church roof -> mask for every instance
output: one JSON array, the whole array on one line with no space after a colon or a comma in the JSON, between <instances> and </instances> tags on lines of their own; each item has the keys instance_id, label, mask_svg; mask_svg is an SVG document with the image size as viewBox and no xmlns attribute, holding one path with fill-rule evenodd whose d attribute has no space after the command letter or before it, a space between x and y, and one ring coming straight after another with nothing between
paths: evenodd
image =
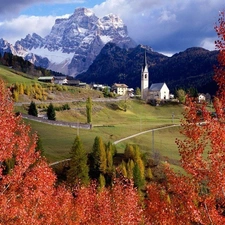
<instances>
[{"instance_id":1,"label":"church roof","mask_svg":"<svg viewBox=\"0 0 225 225\"><path fill-rule=\"evenodd\" d=\"M146 49L145 51L144 60L142 68L142 71L148 72L148 67L146 53Z\"/></svg>"},{"instance_id":2,"label":"church roof","mask_svg":"<svg viewBox=\"0 0 225 225\"><path fill-rule=\"evenodd\" d=\"M126 84L114 83L113 87L118 87L127 88L128 86Z\"/></svg>"},{"instance_id":3,"label":"church roof","mask_svg":"<svg viewBox=\"0 0 225 225\"><path fill-rule=\"evenodd\" d=\"M155 83L151 84L151 85L149 90L152 91L160 91L163 86L165 83Z\"/></svg>"}]
</instances>

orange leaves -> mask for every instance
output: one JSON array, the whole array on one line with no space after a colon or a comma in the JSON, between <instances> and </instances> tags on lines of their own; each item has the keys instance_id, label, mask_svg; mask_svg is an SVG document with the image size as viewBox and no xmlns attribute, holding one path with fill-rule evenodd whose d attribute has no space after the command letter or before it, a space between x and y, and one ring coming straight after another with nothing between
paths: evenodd
<instances>
[{"instance_id":1,"label":"orange leaves","mask_svg":"<svg viewBox=\"0 0 225 225\"><path fill-rule=\"evenodd\" d=\"M138 193L136 189L134 189L132 183L126 183L126 181L116 180L112 188L105 188L98 190L95 184L92 184L88 187L81 187L76 190L75 195L75 204L74 209L76 213L76 222L73 224L106 224L110 225L119 224L139 224L144 221L143 212Z\"/></svg>"},{"instance_id":2,"label":"orange leaves","mask_svg":"<svg viewBox=\"0 0 225 225\"><path fill-rule=\"evenodd\" d=\"M143 220L142 207L140 203L137 190L133 188L133 184L125 181L116 181L112 188L99 190L96 185L93 184L88 187L80 187L74 193L74 195L63 186L56 187L55 182L56 178L44 159L35 151L37 136L31 133L30 128L23 123L20 116L15 116L13 112L13 105L5 88L3 82L0 81L0 137L1 141L0 150L0 224L69 224L110 224L138 224Z\"/></svg>"},{"instance_id":3,"label":"orange leaves","mask_svg":"<svg viewBox=\"0 0 225 225\"><path fill-rule=\"evenodd\" d=\"M224 160L225 162L225 80L225 72L224 68L225 64L225 27L224 12L221 12L218 22L219 23L215 28L219 38L216 42L216 47L220 50L218 58L219 66L215 70L215 76L214 78L218 85L218 92L213 102L216 118L212 118L209 111L205 105L199 105L190 98L187 98L187 107L185 113L185 120L182 125L182 133L186 136L185 140L177 140L178 145L181 158L181 162L182 166L189 175L189 183L184 183L183 179L176 180L177 186L172 186L175 193L178 191L173 188L181 185L182 190L186 190L190 199L189 202L185 193L181 193L180 195L183 200L188 203L184 210L193 209L189 211L190 213L197 212L200 219L198 222L202 224L224 224L225 218L223 215L223 208L220 203L225 201L225 176L224 178L225 171ZM198 208L191 204L192 201L196 201ZM173 176L169 176L172 182L175 177ZM195 113L200 111L200 114ZM202 121L200 124L200 117ZM192 205L191 208L188 206ZM190 190L187 189L188 186Z\"/></svg>"}]
</instances>

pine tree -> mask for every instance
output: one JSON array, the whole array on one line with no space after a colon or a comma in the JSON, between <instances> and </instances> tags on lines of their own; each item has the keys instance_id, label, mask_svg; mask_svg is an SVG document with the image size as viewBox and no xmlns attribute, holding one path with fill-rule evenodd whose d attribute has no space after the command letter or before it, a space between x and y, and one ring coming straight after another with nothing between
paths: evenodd
<instances>
[{"instance_id":1,"label":"pine tree","mask_svg":"<svg viewBox=\"0 0 225 225\"><path fill-rule=\"evenodd\" d=\"M138 189L140 189L144 186L145 182L145 179L143 178L141 170L138 163L135 163L133 170L133 174L134 184Z\"/></svg>"},{"instance_id":2,"label":"pine tree","mask_svg":"<svg viewBox=\"0 0 225 225\"><path fill-rule=\"evenodd\" d=\"M80 183L86 185L89 183L89 178L88 174L89 172L89 168L87 164L87 160L88 160L87 154L83 147L83 145L79 137L80 136L76 136L72 147L70 152L71 156L70 165L70 169L68 170L67 179L70 184L76 184Z\"/></svg>"},{"instance_id":3,"label":"pine tree","mask_svg":"<svg viewBox=\"0 0 225 225\"><path fill-rule=\"evenodd\" d=\"M130 159L134 160L134 154L135 156L134 149L133 145L129 144L127 144L125 149L124 154L126 159Z\"/></svg>"},{"instance_id":4,"label":"pine tree","mask_svg":"<svg viewBox=\"0 0 225 225\"><path fill-rule=\"evenodd\" d=\"M134 162L132 159L129 159L127 163L127 178L132 179L133 177Z\"/></svg>"},{"instance_id":5,"label":"pine tree","mask_svg":"<svg viewBox=\"0 0 225 225\"><path fill-rule=\"evenodd\" d=\"M47 109L47 116L49 120L56 120L56 116L54 107L52 103L50 103Z\"/></svg>"},{"instance_id":6,"label":"pine tree","mask_svg":"<svg viewBox=\"0 0 225 225\"><path fill-rule=\"evenodd\" d=\"M99 179L98 178L100 188L101 188L105 187L106 183L106 181L104 175L100 174Z\"/></svg>"},{"instance_id":7,"label":"pine tree","mask_svg":"<svg viewBox=\"0 0 225 225\"><path fill-rule=\"evenodd\" d=\"M87 123L91 123L92 121L92 101L90 97L89 96L86 102L86 109L87 119Z\"/></svg>"},{"instance_id":8,"label":"pine tree","mask_svg":"<svg viewBox=\"0 0 225 225\"><path fill-rule=\"evenodd\" d=\"M28 114L34 116L36 116L37 118L38 114L38 113L35 102L31 101L30 106L29 104Z\"/></svg>"},{"instance_id":9,"label":"pine tree","mask_svg":"<svg viewBox=\"0 0 225 225\"><path fill-rule=\"evenodd\" d=\"M105 145L100 137L97 136L94 141L93 148L92 147L93 164L93 169L97 176L101 173L105 174L106 172L107 165L107 161L106 154Z\"/></svg>"}]
</instances>

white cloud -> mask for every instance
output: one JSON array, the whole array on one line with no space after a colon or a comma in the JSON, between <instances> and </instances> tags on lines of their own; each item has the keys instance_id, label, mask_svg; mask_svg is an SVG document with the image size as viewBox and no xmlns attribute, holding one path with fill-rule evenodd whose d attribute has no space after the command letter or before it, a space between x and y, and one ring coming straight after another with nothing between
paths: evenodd
<instances>
[{"instance_id":1,"label":"white cloud","mask_svg":"<svg viewBox=\"0 0 225 225\"><path fill-rule=\"evenodd\" d=\"M209 49L213 49L215 39L217 38L214 30L214 26L218 18L219 10L223 10L225 6L224 0L137 0L104 0L101 4L94 6L93 10L97 16L102 17L109 13L113 13L121 17L128 28L129 35L139 44L145 44L151 46L155 51L164 52L178 52L190 47L197 46L203 47ZM18 18L3 20L0 24L0 36L13 43L17 40L23 38L29 33L36 33L43 37L49 33L57 17L51 16L40 17L36 16L19 16ZM14 14L23 8L35 3L61 4L66 3L80 3L86 1L84 0L34 0L17 0L3 1L0 0L0 16L10 12Z\"/></svg>"},{"instance_id":2,"label":"white cloud","mask_svg":"<svg viewBox=\"0 0 225 225\"><path fill-rule=\"evenodd\" d=\"M206 38L202 40L200 44L200 46L206 49L211 50L215 50L215 44L214 43L215 39L213 38Z\"/></svg>"},{"instance_id":3,"label":"white cloud","mask_svg":"<svg viewBox=\"0 0 225 225\"><path fill-rule=\"evenodd\" d=\"M178 52L194 46L201 46L212 49L216 35L214 29L214 25L217 20L219 10L223 10L225 8L225 4L224 0L147 0L149 1L143 0L107 0L100 5L96 5L93 9L96 14L102 16L103 14L114 13L120 16L128 27L129 34L136 42L149 45L156 51Z\"/></svg>"},{"instance_id":4,"label":"white cloud","mask_svg":"<svg viewBox=\"0 0 225 225\"><path fill-rule=\"evenodd\" d=\"M165 10L163 11L162 11L161 15L158 19L158 20L160 23L167 22L176 21L176 15L170 12L170 11Z\"/></svg>"},{"instance_id":5,"label":"white cloud","mask_svg":"<svg viewBox=\"0 0 225 225\"><path fill-rule=\"evenodd\" d=\"M51 29L54 24L56 17L52 16L43 17L33 16L28 16L22 15L17 18L9 20L4 21L0 23L0 37L7 40L8 41L13 44L14 44L14 42L23 38L28 34L36 33L41 36L44 37L49 33ZM63 15L65 16L61 16L64 18L68 17L70 15Z\"/></svg>"}]
</instances>

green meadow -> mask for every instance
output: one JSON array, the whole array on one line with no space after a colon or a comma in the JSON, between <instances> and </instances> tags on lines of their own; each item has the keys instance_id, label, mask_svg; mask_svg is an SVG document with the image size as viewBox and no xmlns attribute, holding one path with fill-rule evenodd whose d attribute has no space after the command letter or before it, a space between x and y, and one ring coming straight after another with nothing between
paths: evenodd
<instances>
[{"instance_id":1,"label":"green meadow","mask_svg":"<svg viewBox=\"0 0 225 225\"><path fill-rule=\"evenodd\" d=\"M6 84L7 85L18 83L31 84L38 80L36 79L38 78L34 78L26 74L15 70L1 65L0 68L0 76L1 78Z\"/></svg>"},{"instance_id":2,"label":"green meadow","mask_svg":"<svg viewBox=\"0 0 225 225\"><path fill-rule=\"evenodd\" d=\"M155 130L151 132L152 129L174 125L179 125L182 116L183 106L178 104L167 104L160 106L152 106L136 99L122 99L119 101L114 100L101 102L98 98L102 97L102 93L91 90L74 88L66 92L58 92L53 100L63 100L63 103L54 103L53 105L57 107L66 103L66 99L69 99L68 103L71 110L59 111L56 112L56 120L66 121L80 123L86 123L86 100L87 96L93 97L92 116L92 120L93 128L90 130L50 125L25 119L25 122L30 125L33 132L37 132L41 139L45 154L49 162L53 162L68 158L70 150L76 135L79 135L87 152L90 152L96 136L100 136L106 144L108 142L114 142L126 137L145 131L150 131L148 132L120 142L116 144L118 153L123 152L127 143L138 144L142 152L158 157L162 160L168 161L175 165L179 157L177 145L175 143L176 138L183 138L179 131L180 127L176 126L159 130ZM18 72L8 67L0 66L0 77L4 80L7 85L18 83L31 84L38 81L29 78L29 75ZM27 104L19 107L15 106L15 111L27 112ZM49 103L45 102L40 102L36 104L39 110L47 107Z\"/></svg>"},{"instance_id":3,"label":"green meadow","mask_svg":"<svg viewBox=\"0 0 225 225\"><path fill-rule=\"evenodd\" d=\"M174 124L178 125L182 117L182 113L183 109L181 105L167 105L155 107L138 100L130 100L128 104L129 105L127 111L116 109L112 106L121 104L121 102L113 102L109 103L97 102L93 102L93 107L92 120L93 128L89 130L57 126L50 125L32 121L25 121L32 126L33 131L37 131L41 138L47 159L51 162L64 159L69 157L69 152L76 134L80 136L84 146L87 151L90 152L96 136L100 136L105 142L114 142L126 137L145 131L162 127L170 126ZM127 143L137 144L143 153L147 153L152 154L156 152L159 154L162 160L167 159L173 162L177 161L179 158L178 150L175 142L176 138L183 138L179 132L180 126L174 126L174 127L151 131L123 141L116 144L118 152L123 152ZM80 123L86 122L85 106L85 102L69 103L71 109L66 111L56 112L56 119L61 120Z\"/></svg>"}]
</instances>

